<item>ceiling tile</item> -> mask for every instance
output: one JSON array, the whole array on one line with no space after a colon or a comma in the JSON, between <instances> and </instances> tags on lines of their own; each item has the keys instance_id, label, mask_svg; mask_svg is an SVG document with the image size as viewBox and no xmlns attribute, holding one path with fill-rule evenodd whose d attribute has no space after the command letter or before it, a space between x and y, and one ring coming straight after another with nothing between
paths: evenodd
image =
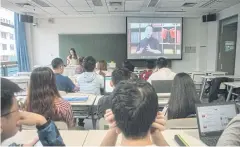
<instances>
[{"instance_id":1,"label":"ceiling tile","mask_svg":"<svg viewBox=\"0 0 240 147\"><path fill-rule=\"evenodd\" d=\"M84 0L66 0L74 7L89 7L86 1Z\"/></svg>"},{"instance_id":2,"label":"ceiling tile","mask_svg":"<svg viewBox=\"0 0 240 147\"><path fill-rule=\"evenodd\" d=\"M47 0L48 2L55 6L60 7L69 7L70 6L66 0Z\"/></svg>"},{"instance_id":3,"label":"ceiling tile","mask_svg":"<svg viewBox=\"0 0 240 147\"><path fill-rule=\"evenodd\" d=\"M78 11L91 11L93 10L89 7L73 7Z\"/></svg>"},{"instance_id":4,"label":"ceiling tile","mask_svg":"<svg viewBox=\"0 0 240 147\"><path fill-rule=\"evenodd\" d=\"M159 3L158 7L180 7L186 2L182 1L172 1L170 2L163 2Z\"/></svg>"},{"instance_id":5,"label":"ceiling tile","mask_svg":"<svg viewBox=\"0 0 240 147\"><path fill-rule=\"evenodd\" d=\"M108 8L106 7L94 7L93 9L94 13L97 13L95 14L100 13L101 14L108 13Z\"/></svg>"},{"instance_id":6,"label":"ceiling tile","mask_svg":"<svg viewBox=\"0 0 240 147\"><path fill-rule=\"evenodd\" d=\"M44 9L44 10L51 14L61 14L59 15L65 14L57 9L58 8L52 7L47 7L42 9Z\"/></svg>"},{"instance_id":7,"label":"ceiling tile","mask_svg":"<svg viewBox=\"0 0 240 147\"><path fill-rule=\"evenodd\" d=\"M125 11L140 11L142 7L143 3L143 1L126 1L125 4Z\"/></svg>"}]
</instances>

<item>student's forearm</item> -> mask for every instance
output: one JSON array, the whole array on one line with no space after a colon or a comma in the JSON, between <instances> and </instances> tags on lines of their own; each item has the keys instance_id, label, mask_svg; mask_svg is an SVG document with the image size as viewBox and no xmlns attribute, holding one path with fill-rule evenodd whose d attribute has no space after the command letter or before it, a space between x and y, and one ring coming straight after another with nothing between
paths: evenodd
<instances>
[{"instance_id":1,"label":"student's forearm","mask_svg":"<svg viewBox=\"0 0 240 147\"><path fill-rule=\"evenodd\" d=\"M117 134L115 129L109 129L103 140L104 141L102 141L100 146L115 146L116 145L117 137L118 139L118 134Z\"/></svg>"},{"instance_id":2,"label":"student's forearm","mask_svg":"<svg viewBox=\"0 0 240 147\"><path fill-rule=\"evenodd\" d=\"M169 146L165 139L164 138L164 137L160 131L155 132L157 133L152 134L152 139L155 145L160 146Z\"/></svg>"}]
</instances>

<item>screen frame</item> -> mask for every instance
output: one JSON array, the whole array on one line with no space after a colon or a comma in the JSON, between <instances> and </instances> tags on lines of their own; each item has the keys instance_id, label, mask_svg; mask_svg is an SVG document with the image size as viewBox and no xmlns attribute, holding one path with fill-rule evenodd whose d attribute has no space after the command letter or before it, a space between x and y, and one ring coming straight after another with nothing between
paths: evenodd
<instances>
[{"instance_id":1,"label":"screen frame","mask_svg":"<svg viewBox=\"0 0 240 147\"><path fill-rule=\"evenodd\" d=\"M196 114L197 118L198 128L199 135L200 137L213 136L220 136L224 130L217 131L204 133L204 136L201 132L200 123L199 117L198 110L197 108L202 107L214 106L227 105L235 105L236 114L238 114L238 110L235 102L224 102L220 103L215 103L199 104L195 104Z\"/></svg>"},{"instance_id":2,"label":"screen frame","mask_svg":"<svg viewBox=\"0 0 240 147\"><path fill-rule=\"evenodd\" d=\"M182 60L183 52L183 28L184 30L183 23L183 17L142 17L138 16L134 17L132 16L130 17L126 17L126 50L127 48L126 56L127 60L138 61L152 60L156 60L159 58L155 58L139 59L129 59L128 56L128 19L131 18L148 18L148 19L152 18L156 19L155 18L161 19L162 18L176 18L181 19L182 26L181 27L182 30L181 35L182 39L181 40L181 58L177 59L167 58L163 56L159 57L160 58L162 57L167 59L168 60Z\"/></svg>"}]
</instances>

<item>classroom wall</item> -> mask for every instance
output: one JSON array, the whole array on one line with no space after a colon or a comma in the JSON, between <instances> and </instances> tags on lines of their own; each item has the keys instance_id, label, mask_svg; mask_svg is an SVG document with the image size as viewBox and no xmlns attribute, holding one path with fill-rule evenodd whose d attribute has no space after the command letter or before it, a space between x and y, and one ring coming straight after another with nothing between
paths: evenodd
<instances>
[{"instance_id":1,"label":"classroom wall","mask_svg":"<svg viewBox=\"0 0 240 147\"><path fill-rule=\"evenodd\" d=\"M240 75L240 65L239 67L240 63L240 4L233 6L220 12L218 18L219 16L219 20L220 20L236 15L238 15L238 26L237 37L236 52L235 67L235 75Z\"/></svg>"},{"instance_id":2,"label":"classroom wall","mask_svg":"<svg viewBox=\"0 0 240 147\"><path fill-rule=\"evenodd\" d=\"M27 40L32 42L29 47L32 65L46 65L50 64L52 59L59 56L58 34L107 34L126 33L126 17L110 17L104 16L106 17L92 17L70 18L61 18L55 19L53 24L49 23L47 19L38 19L38 26L33 27L32 25L26 26L31 34L27 36ZM187 71L198 70L206 70L206 62L199 61L205 58L204 52L206 52L206 45L207 25L206 23L202 23L200 18L183 18L183 52L185 47L186 46L196 46L196 53L183 53L183 60L176 60L172 61L172 67L175 72Z\"/></svg>"}]
</instances>

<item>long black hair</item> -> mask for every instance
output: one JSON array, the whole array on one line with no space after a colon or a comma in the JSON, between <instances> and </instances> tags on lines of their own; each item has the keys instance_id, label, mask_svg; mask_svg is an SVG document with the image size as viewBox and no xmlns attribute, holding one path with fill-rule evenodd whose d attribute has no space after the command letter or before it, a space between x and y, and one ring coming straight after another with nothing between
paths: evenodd
<instances>
[{"instance_id":1,"label":"long black hair","mask_svg":"<svg viewBox=\"0 0 240 147\"><path fill-rule=\"evenodd\" d=\"M28 111L43 115L44 117L49 118L54 118L55 113L54 109L55 107L54 103L55 99L60 97L60 95L57 89L56 85L55 76L53 72L50 68L46 67L41 67L34 69L31 75L30 80L30 84L28 92L27 105L26 107Z\"/></svg>"},{"instance_id":2,"label":"long black hair","mask_svg":"<svg viewBox=\"0 0 240 147\"><path fill-rule=\"evenodd\" d=\"M194 83L192 79L188 74L184 73L178 73L175 77L173 81L173 83L171 91L171 95L170 99L168 103L168 119L186 118L188 116L196 113L195 108L195 104L200 103L200 101L197 95L196 89Z\"/></svg>"},{"instance_id":3,"label":"long black hair","mask_svg":"<svg viewBox=\"0 0 240 147\"><path fill-rule=\"evenodd\" d=\"M70 59L75 58L73 59L77 59L77 55L75 49L73 48L71 48L69 52L69 54L70 54L69 57ZM70 52L70 51L73 51L74 56L73 57L71 53Z\"/></svg>"}]
</instances>

